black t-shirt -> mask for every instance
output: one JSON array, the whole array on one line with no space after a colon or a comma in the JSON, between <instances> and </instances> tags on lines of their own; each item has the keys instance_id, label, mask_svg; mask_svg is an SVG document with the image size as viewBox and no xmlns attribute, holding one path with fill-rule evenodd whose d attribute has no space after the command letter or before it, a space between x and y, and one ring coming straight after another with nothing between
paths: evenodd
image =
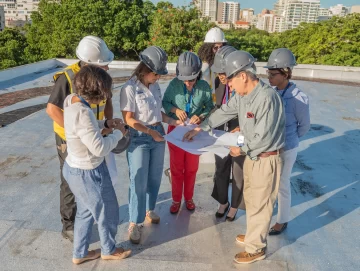
<instances>
[{"instance_id":1,"label":"black t-shirt","mask_svg":"<svg viewBox=\"0 0 360 271\"><path fill-rule=\"evenodd\" d=\"M62 109L63 109L63 104L66 97L71 94L70 90L70 86L66 76L64 75L66 74L63 74L59 76L55 83L54 89L50 95L48 102L49 103L53 104Z\"/></svg>"}]
</instances>

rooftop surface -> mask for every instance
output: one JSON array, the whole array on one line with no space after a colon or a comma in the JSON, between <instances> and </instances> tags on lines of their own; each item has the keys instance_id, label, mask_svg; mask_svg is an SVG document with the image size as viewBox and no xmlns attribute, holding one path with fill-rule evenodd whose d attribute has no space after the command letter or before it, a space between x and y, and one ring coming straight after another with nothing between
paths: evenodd
<instances>
[{"instance_id":1,"label":"rooftop surface","mask_svg":"<svg viewBox=\"0 0 360 271\"><path fill-rule=\"evenodd\" d=\"M127 260L107 262L98 260L76 266L72 265L72 244L61 237L61 225L59 211L59 165L51 121L43 109L11 123L0 129L0 270L53 270L194 270L198 271L219 270L360 270L360 161L360 87L302 81L296 81L299 87L310 96L312 128L302 140L291 180L292 188L292 219L286 231L280 236L268 238L268 255L265 260L246 266L235 265L232 261L235 254L244 250L242 246L235 243L235 236L246 231L245 211L239 211L234 222L226 222L215 218L217 203L211 198L213 170L211 155L203 157L196 184L194 201L197 205L196 212L190 213L183 206L178 215L170 215L169 210L171 202L171 189L167 179L163 175L156 211L161 215L161 223L157 225L144 224L141 245L132 245L127 239L128 213L128 168L124 153L116 156L120 179L115 188L118 197L120 218L117 239L119 246L131 248L134 254ZM43 73L26 76L7 82L0 82L0 101L2 94L14 91L24 91L30 88L52 86L51 77L54 70ZM48 96L44 95L0 108L0 116L12 110L46 103ZM91 248L100 248L99 235L94 224ZM113 99L115 116L120 116L119 105L119 91L117 87ZM111 70L113 76L127 76L129 71ZM164 91L169 82L161 82L161 86ZM166 150L165 167L170 163Z\"/></svg>"}]
</instances>

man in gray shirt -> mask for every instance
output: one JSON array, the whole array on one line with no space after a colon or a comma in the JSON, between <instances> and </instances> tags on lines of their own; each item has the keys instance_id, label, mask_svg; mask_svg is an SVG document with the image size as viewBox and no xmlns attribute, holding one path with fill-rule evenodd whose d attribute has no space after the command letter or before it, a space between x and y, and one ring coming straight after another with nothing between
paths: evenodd
<instances>
[{"instance_id":1,"label":"man in gray shirt","mask_svg":"<svg viewBox=\"0 0 360 271\"><path fill-rule=\"evenodd\" d=\"M245 251L236 255L234 261L238 263L251 263L265 258L266 242L271 220L274 205L278 192L281 171L283 162L279 154L285 143L285 112L281 97L277 94L275 90L258 79L256 75L255 58L248 53L243 51L234 51L225 58L225 71L231 88L235 90L237 94L228 103L223 105L206 119L200 126L185 134L184 140L191 140L202 130L208 131L225 123L238 115L240 129L244 135L244 145L237 147L231 147L229 153L233 156L246 155L244 166L244 196L246 208L247 230L245 235L240 235L236 237L237 242L245 244Z\"/></svg>"}]
</instances>

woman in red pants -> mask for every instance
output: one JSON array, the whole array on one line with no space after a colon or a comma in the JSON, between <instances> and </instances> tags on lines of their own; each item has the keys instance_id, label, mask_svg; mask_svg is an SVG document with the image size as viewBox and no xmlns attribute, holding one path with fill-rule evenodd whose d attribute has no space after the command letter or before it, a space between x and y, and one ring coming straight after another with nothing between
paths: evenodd
<instances>
[{"instance_id":1,"label":"woman in red pants","mask_svg":"<svg viewBox=\"0 0 360 271\"><path fill-rule=\"evenodd\" d=\"M165 92L162 103L164 109L166 114L173 118L184 122L188 119L190 124L199 124L208 114L214 106L212 100L212 92L207 82L203 80L200 80L202 63L198 56L191 52L185 52L180 55L176 69L176 77L170 83ZM173 215L179 211L183 193L187 209L191 211L195 209L195 205L193 201L194 186L199 163L199 156L191 154L168 142L170 154L170 170L172 182L172 192L173 202L169 210ZM168 134L176 127L169 125Z\"/></svg>"}]
</instances>

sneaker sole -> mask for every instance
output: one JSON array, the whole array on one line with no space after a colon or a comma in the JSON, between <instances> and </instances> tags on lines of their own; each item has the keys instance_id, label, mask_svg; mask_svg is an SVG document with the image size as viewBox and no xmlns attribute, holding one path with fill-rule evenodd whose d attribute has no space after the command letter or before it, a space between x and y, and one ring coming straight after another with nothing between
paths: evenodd
<instances>
[{"instance_id":1,"label":"sneaker sole","mask_svg":"<svg viewBox=\"0 0 360 271\"><path fill-rule=\"evenodd\" d=\"M241 241L236 238L236 242L240 244L245 244L244 241Z\"/></svg>"},{"instance_id":2,"label":"sneaker sole","mask_svg":"<svg viewBox=\"0 0 360 271\"><path fill-rule=\"evenodd\" d=\"M234 261L235 262L238 264L250 264L260 260L262 260L266 258L266 255L264 255L262 256L257 258L252 260L253 261L243 262L237 261L235 258Z\"/></svg>"},{"instance_id":3,"label":"sneaker sole","mask_svg":"<svg viewBox=\"0 0 360 271\"><path fill-rule=\"evenodd\" d=\"M147 219L150 223L155 224L159 224L160 222L160 218L158 219L151 219L150 217L146 216L146 221Z\"/></svg>"},{"instance_id":4,"label":"sneaker sole","mask_svg":"<svg viewBox=\"0 0 360 271\"><path fill-rule=\"evenodd\" d=\"M136 240L129 238L131 242L131 243L135 244L139 244L140 243L140 239Z\"/></svg>"},{"instance_id":5,"label":"sneaker sole","mask_svg":"<svg viewBox=\"0 0 360 271\"><path fill-rule=\"evenodd\" d=\"M131 255L131 251L130 250L128 251L124 251L121 255L117 256L109 255L101 255L101 259L104 260L121 260L126 258L130 256Z\"/></svg>"}]
</instances>

